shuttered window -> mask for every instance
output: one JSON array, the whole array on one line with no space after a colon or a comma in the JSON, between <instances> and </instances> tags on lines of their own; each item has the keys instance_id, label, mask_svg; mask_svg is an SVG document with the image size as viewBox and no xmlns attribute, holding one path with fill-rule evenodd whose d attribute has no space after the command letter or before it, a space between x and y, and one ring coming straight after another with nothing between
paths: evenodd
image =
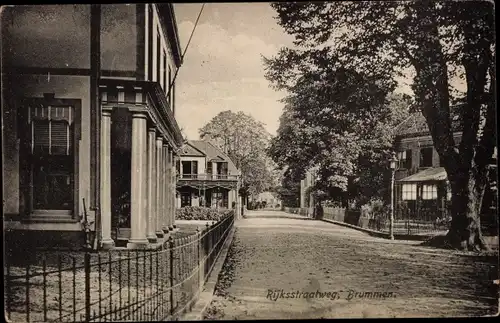
<instances>
[{"instance_id":1,"label":"shuttered window","mask_svg":"<svg viewBox=\"0 0 500 323\"><path fill-rule=\"evenodd\" d=\"M43 120L34 120L33 123L33 143L35 152L40 152L49 153L50 141L50 122Z\"/></svg>"},{"instance_id":2,"label":"shuttered window","mask_svg":"<svg viewBox=\"0 0 500 323\"><path fill-rule=\"evenodd\" d=\"M72 129L73 119L72 107L45 107L30 107L30 119L32 135L31 145L32 147L32 153L43 153L51 155L70 155L72 150Z\"/></svg>"},{"instance_id":3,"label":"shuttered window","mask_svg":"<svg viewBox=\"0 0 500 323\"><path fill-rule=\"evenodd\" d=\"M72 106L52 106L40 104L34 104L28 107L28 122L26 148L33 156L29 159L31 176L29 176L32 188L32 204L33 210L72 210L73 206L74 164L73 134L74 128L74 112Z\"/></svg>"}]
</instances>

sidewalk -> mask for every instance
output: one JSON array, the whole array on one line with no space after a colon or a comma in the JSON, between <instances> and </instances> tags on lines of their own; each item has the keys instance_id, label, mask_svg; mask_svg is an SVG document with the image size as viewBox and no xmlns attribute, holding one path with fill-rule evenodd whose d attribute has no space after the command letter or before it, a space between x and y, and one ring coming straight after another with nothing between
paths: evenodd
<instances>
[{"instance_id":1,"label":"sidewalk","mask_svg":"<svg viewBox=\"0 0 500 323\"><path fill-rule=\"evenodd\" d=\"M247 218L238 222L233 242L221 273L214 299L205 314L205 319L288 319L328 318L415 317L435 317L495 314L498 306L496 288L491 279L498 276L497 255L486 257L473 254L418 246L418 241L394 241L372 237L363 232L319 221L310 221L274 211L247 212Z\"/></svg>"}]
</instances>

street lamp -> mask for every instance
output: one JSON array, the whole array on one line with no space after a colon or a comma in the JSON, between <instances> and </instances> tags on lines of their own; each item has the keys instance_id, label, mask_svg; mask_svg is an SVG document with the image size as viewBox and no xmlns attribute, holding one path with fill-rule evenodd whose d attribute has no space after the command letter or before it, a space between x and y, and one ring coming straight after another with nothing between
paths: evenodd
<instances>
[{"instance_id":1,"label":"street lamp","mask_svg":"<svg viewBox=\"0 0 500 323\"><path fill-rule=\"evenodd\" d=\"M390 215L390 239L394 241L394 188L395 176L395 172L397 169L398 164L398 160L394 152L393 152L391 157L389 161L389 167L391 170L391 201L390 208L391 206Z\"/></svg>"}]
</instances>

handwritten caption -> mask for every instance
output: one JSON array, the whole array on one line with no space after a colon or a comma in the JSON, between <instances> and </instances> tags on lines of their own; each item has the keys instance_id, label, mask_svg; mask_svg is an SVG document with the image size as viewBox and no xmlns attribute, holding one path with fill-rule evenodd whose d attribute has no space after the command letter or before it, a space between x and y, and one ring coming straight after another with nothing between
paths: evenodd
<instances>
[{"instance_id":1,"label":"handwritten caption","mask_svg":"<svg viewBox=\"0 0 500 323\"><path fill-rule=\"evenodd\" d=\"M309 299L320 298L332 300L338 300L342 299L350 301L356 299L380 299L395 298L396 294L393 292L378 292L366 291L344 290L323 292L319 291L312 292L304 291L286 291L282 289L268 289L267 292L266 298L276 302L279 299L293 299L298 298Z\"/></svg>"}]
</instances>

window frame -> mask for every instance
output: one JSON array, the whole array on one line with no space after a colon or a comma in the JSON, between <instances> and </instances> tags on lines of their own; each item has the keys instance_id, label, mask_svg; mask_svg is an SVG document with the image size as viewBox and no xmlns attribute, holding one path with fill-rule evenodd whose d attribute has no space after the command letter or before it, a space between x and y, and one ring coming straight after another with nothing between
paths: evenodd
<instances>
[{"instance_id":1,"label":"window frame","mask_svg":"<svg viewBox=\"0 0 500 323\"><path fill-rule=\"evenodd\" d=\"M169 86L167 83L167 55L165 50L163 50L162 56L163 74L162 72L163 82L163 88L166 93L168 92Z\"/></svg>"},{"instance_id":2,"label":"window frame","mask_svg":"<svg viewBox=\"0 0 500 323\"><path fill-rule=\"evenodd\" d=\"M423 146L425 147L420 147L419 152L419 168L428 168L433 167L433 160L434 148L431 146ZM423 152L425 151L428 151L430 155L429 156L429 165L424 165L424 156Z\"/></svg>"},{"instance_id":3,"label":"window frame","mask_svg":"<svg viewBox=\"0 0 500 323\"><path fill-rule=\"evenodd\" d=\"M172 81L172 70L170 66L170 64L168 64L168 89L172 88L171 87ZM172 102L172 93L167 90L168 100L172 112L173 110L174 112L174 108Z\"/></svg>"},{"instance_id":4,"label":"window frame","mask_svg":"<svg viewBox=\"0 0 500 323\"><path fill-rule=\"evenodd\" d=\"M421 186L421 199L430 201L434 200L438 200L438 189L437 184L433 183L428 184L424 183Z\"/></svg>"},{"instance_id":5,"label":"window frame","mask_svg":"<svg viewBox=\"0 0 500 323\"><path fill-rule=\"evenodd\" d=\"M79 212L79 159L80 153L79 146L81 138L81 99L62 99L54 98L53 94L45 94L44 97L26 97L21 99L17 108L18 128L17 135L19 142L19 162L18 166L19 176L19 212L22 219L29 219L41 213L49 215L61 215L61 210L41 209L34 209L34 196L33 161L31 147L32 136L31 135L31 119L29 107L40 106L71 106L73 109L72 143L73 163L73 174L71 182L73 193L73 208L66 214L73 219L77 219Z\"/></svg>"},{"instance_id":6,"label":"window frame","mask_svg":"<svg viewBox=\"0 0 500 323\"><path fill-rule=\"evenodd\" d=\"M156 82L161 83L161 52L162 48L161 43L161 35L159 27L157 28L156 47L156 63L157 61L156 68Z\"/></svg>"},{"instance_id":7,"label":"window frame","mask_svg":"<svg viewBox=\"0 0 500 323\"><path fill-rule=\"evenodd\" d=\"M153 4L146 4L148 7L148 27L147 25L148 33L148 79L153 82L153 61L154 57L153 52L153 47L154 49L153 43L154 39L153 34L154 27L153 29L153 7L152 9Z\"/></svg>"},{"instance_id":8,"label":"window frame","mask_svg":"<svg viewBox=\"0 0 500 323\"><path fill-rule=\"evenodd\" d=\"M411 166L412 160L412 150L410 149L404 149L406 150L399 151L397 156L399 161L399 169L411 169L412 165Z\"/></svg>"},{"instance_id":9,"label":"window frame","mask_svg":"<svg viewBox=\"0 0 500 323\"><path fill-rule=\"evenodd\" d=\"M417 200L418 196L418 187L417 183L404 183L402 184L401 193L401 200L404 201L413 201ZM411 190L406 188L411 187ZM411 198L406 198L409 196Z\"/></svg>"}]
</instances>

